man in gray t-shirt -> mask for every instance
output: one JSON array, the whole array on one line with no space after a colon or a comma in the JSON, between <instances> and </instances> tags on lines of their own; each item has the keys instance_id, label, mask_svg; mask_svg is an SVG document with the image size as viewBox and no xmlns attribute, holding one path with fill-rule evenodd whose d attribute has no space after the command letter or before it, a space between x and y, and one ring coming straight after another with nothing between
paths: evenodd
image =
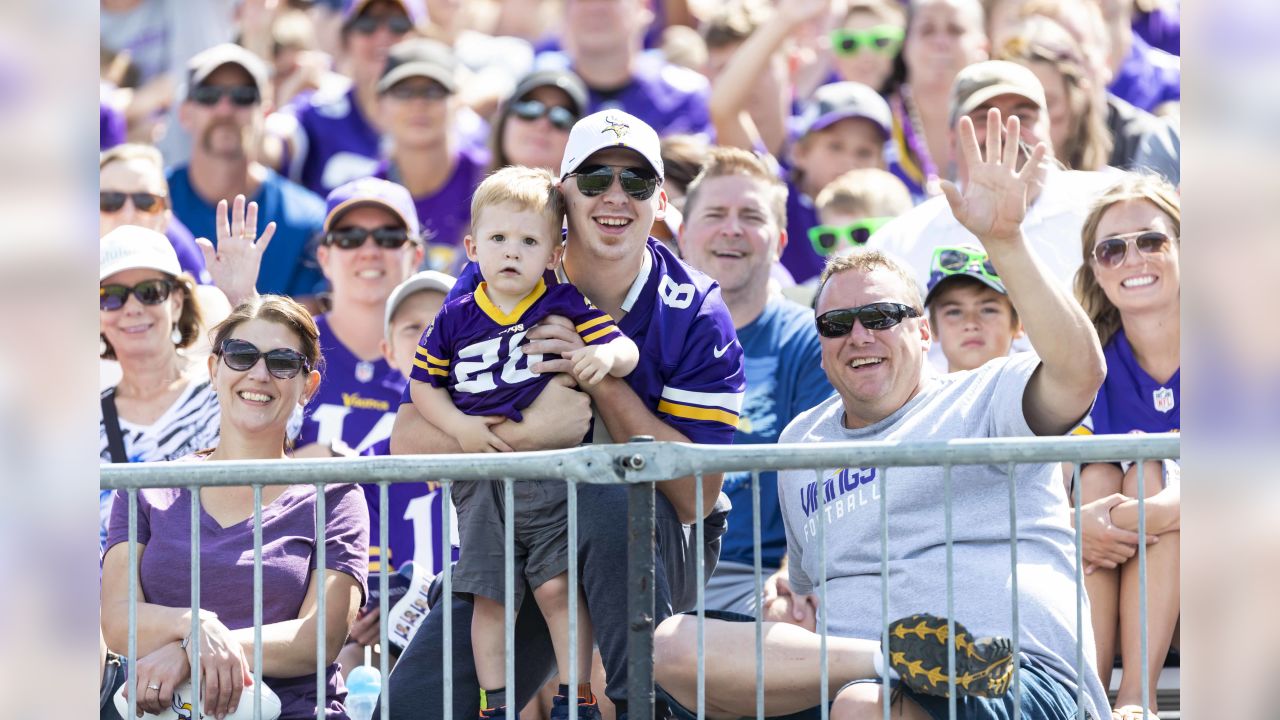
<instances>
[{"instance_id":1,"label":"man in gray t-shirt","mask_svg":"<svg viewBox=\"0 0 1280 720\"><path fill-rule=\"evenodd\" d=\"M1043 177L1043 145L1027 157L1012 142L1005 152L1002 137L1018 137L1022 128L1015 116L1001 129L998 110L985 117L988 159L984 161L969 117L959 121L963 194L950 182L943 186L956 218L982 241L1040 357L1029 353L998 359L974 371L938 376L926 360L932 337L912 271L879 251L857 253L829 262L820 282L817 305L823 367L838 395L798 417L784 430L780 442L829 442L849 440L918 441L1067 434L1086 414L1106 373L1099 342L1083 310L1049 275L1021 232L1028 187ZM879 716L882 693L879 685L851 682L866 676L860 657L882 635L879 494L888 493L890 617L947 611L943 469L854 467L779 472L779 496L788 539L789 579L795 594L810 595L825 581L829 648L833 718ZM1029 718L1075 718L1075 694L1081 681L1086 715L1099 719L1109 715L1107 699L1093 665L1093 639L1087 623L1084 644L1085 668L1076 669L1074 554L1067 501L1056 464L1017 465L1018 573L1023 714ZM1013 635L1007 468L959 465L952 470L955 613L974 635ZM766 714L773 716L802 710L819 702L819 637L800 628L765 623ZM739 622L707 621L707 647L706 708L710 717L754 715L755 658L740 649L754 646L754 627ZM696 704L696 661L687 659L694 623L686 616L667 619L659 629L657 676L666 693L685 708ZM960 718L1005 718L1013 698L962 698L958 708ZM901 718L946 717L946 700L906 691ZM827 563L819 565L818 524L823 523Z\"/></svg>"}]
</instances>

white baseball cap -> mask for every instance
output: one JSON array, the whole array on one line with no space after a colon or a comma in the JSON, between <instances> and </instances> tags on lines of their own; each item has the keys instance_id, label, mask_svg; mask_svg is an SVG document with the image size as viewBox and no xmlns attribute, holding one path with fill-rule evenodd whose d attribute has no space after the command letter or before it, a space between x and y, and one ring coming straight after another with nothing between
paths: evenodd
<instances>
[{"instance_id":1,"label":"white baseball cap","mask_svg":"<svg viewBox=\"0 0 1280 720\"><path fill-rule=\"evenodd\" d=\"M621 110L604 110L580 119L571 130L562 160L560 175L562 179L575 170L591 155L603 149L615 147L627 148L636 151L645 159L661 179L664 175L660 139L655 130L642 120Z\"/></svg>"},{"instance_id":2,"label":"white baseball cap","mask_svg":"<svg viewBox=\"0 0 1280 720\"><path fill-rule=\"evenodd\" d=\"M100 238L100 281L116 273L131 269L153 269L176 277L183 273L177 255L166 236L156 231L138 226L122 225Z\"/></svg>"},{"instance_id":3,"label":"white baseball cap","mask_svg":"<svg viewBox=\"0 0 1280 720\"><path fill-rule=\"evenodd\" d=\"M390 337L392 319L400 304L406 299L415 293L426 290L434 290L447 295L453 287L456 281L454 277L438 271L426 270L417 273L398 285L389 296L385 306L384 335Z\"/></svg>"}]
</instances>

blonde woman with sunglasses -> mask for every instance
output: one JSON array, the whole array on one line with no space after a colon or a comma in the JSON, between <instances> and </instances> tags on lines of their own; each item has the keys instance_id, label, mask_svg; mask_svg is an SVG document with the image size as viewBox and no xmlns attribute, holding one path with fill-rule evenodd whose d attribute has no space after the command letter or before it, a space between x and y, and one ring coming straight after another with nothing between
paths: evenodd
<instances>
[{"instance_id":1,"label":"blonde woman with sunglasses","mask_svg":"<svg viewBox=\"0 0 1280 720\"><path fill-rule=\"evenodd\" d=\"M1164 181L1151 176L1128 174L1098 201L1083 227L1084 264L1076 275L1076 293L1100 336L1109 373L1082 433L1117 434L1178 431L1180 427L1180 202L1175 190ZM1086 465L1081 472L1083 554L1102 683L1108 684L1117 651L1125 667L1112 717L1122 720L1141 717L1144 706L1152 719L1157 708L1157 682L1179 618L1180 534L1179 467L1172 461L1147 461L1142 488L1138 486L1138 466L1103 463ZM1138 555L1138 495L1146 495L1148 698L1141 697L1141 600Z\"/></svg>"}]
</instances>

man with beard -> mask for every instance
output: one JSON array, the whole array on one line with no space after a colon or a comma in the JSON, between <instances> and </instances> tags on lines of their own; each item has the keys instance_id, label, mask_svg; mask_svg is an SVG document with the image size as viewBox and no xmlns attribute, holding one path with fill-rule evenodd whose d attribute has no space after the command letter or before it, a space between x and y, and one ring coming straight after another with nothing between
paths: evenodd
<instances>
[{"instance_id":1,"label":"man with beard","mask_svg":"<svg viewBox=\"0 0 1280 720\"><path fill-rule=\"evenodd\" d=\"M222 44L196 55L188 65L187 91L179 110L179 120L193 138L190 163L177 166L168 174L172 211L198 237L217 238L216 224L227 222L228 208L237 197L248 201L250 222L274 223L277 230L263 254L257 285L258 291L302 297L315 294L324 280L313 257L312 240L320 232L325 216L324 200L258 162L263 124L270 86L267 69L255 55L238 45ZM256 237L256 229L250 226L245 234ZM237 225L242 216L236 212Z\"/></svg>"}]
</instances>

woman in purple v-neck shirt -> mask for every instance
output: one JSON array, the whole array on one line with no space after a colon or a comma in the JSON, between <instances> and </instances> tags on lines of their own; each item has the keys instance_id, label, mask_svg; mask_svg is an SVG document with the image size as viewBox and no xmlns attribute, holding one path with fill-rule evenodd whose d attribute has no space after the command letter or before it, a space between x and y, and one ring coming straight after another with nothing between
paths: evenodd
<instances>
[{"instance_id":1,"label":"woman in purple v-neck shirt","mask_svg":"<svg viewBox=\"0 0 1280 720\"><path fill-rule=\"evenodd\" d=\"M170 707L175 689L191 678L188 652L198 651L204 688L200 707L206 715L222 717L251 699L253 644L253 491L251 487L209 487L201 490L200 540L201 544L200 643L185 649L191 630L190 545L191 493L189 489L145 489L138 492L139 590L136 675L139 708L154 714ZM326 487L325 568L322 585L314 574L316 489L308 484L262 488L263 582L262 670L265 683L280 699L282 720L316 717L316 636L319 631L318 592L325 592L326 609L324 621L328 686L324 702L325 718L348 718L342 703L346 693L335 660L367 591L368 511L358 485L333 485ZM222 409L218 447L185 458L202 462L238 459L285 459L286 427L293 410L313 396L320 382L317 329L307 310L288 298L266 295L242 304L216 330L208 369ZM102 623L107 645L122 651L128 643L128 497L122 490L114 503L103 570Z\"/></svg>"}]
</instances>

